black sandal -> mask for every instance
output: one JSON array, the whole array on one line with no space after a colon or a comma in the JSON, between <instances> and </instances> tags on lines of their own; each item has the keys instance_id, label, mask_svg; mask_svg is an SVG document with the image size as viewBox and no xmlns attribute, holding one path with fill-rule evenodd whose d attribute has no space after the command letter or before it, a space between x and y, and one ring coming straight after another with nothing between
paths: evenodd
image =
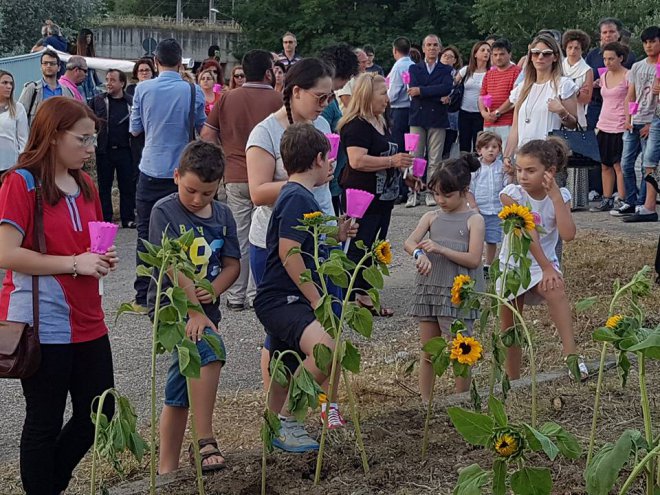
<instances>
[{"instance_id":1,"label":"black sandal","mask_svg":"<svg viewBox=\"0 0 660 495\"><path fill-rule=\"evenodd\" d=\"M199 439L198 442L202 466L201 466L203 474L223 469L226 467L224 456L220 450L219 450L217 442L215 438L207 438L203 439ZM188 450L189 456L189 460L192 467L195 468L195 455L193 446L191 443ZM223 458L222 462L204 465L204 461L215 456ZM213 449L208 449L204 452L201 452L202 449L210 445Z\"/></svg>"},{"instance_id":2,"label":"black sandal","mask_svg":"<svg viewBox=\"0 0 660 495\"><path fill-rule=\"evenodd\" d=\"M394 316L394 311L390 308L386 308L381 305L380 311L377 311L373 304L365 304L356 299L356 302L359 307L364 308L371 312L374 317L378 317L389 318Z\"/></svg>"}]
</instances>

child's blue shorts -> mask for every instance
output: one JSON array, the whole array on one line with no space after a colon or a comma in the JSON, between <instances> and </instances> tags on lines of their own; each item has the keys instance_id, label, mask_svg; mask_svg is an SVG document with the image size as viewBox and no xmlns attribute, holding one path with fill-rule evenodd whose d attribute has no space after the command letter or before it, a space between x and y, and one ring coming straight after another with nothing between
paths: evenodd
<instances>
[{"instance_id":1,"label":"child's blue shorts","mask_svg":"<svg viewBox=\"0 0 660 495\"><path fill-rule=\"evenodd\" d=\"M502 242L502 229L501 220L497 214L493 215L488 215L482 214L485 222L485 242L491 244L496 244Z\"/></svg>"},{"instance_id":2,"label":"child's blue shorts","mask_svg":"<svg viewBox=\"0 0 660 495\"><path fill-rule=\"evenodd\" d=\"M172 354L172 362L167 375L167 379L165 387L165 404L172 407L178 407L189 408L189 402L187 390L186 379L180 372L179 367L179 363L178 352L175 350ZM224 365L226 358L226 352L224 343L220 335L207 326L203 333L218 341L225 354L225 359L221 360L215 353L205 340L201 340L196 344L201 358L201 366L203 367L213 362L220 362Z\"/></svg>"}]
</instances>

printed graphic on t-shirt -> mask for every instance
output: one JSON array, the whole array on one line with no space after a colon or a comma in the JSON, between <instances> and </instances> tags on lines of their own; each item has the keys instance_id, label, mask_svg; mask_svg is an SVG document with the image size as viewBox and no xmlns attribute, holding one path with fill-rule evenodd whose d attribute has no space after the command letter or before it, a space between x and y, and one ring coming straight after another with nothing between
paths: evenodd
<instances>
[{"instance_id":1,"label":"printed graphic on t-shirt","mask_svg":"<svg viewBox=\"0 0 660 495\"><path fill-rule=\"evenodd\" d=\"M224 236L226 236L226 226L222 226L222 232L223 238L215 239L209 244L205 237L203 226L196 226L195 229L199 236L196 236L189 249L188 255L191 262L195 265L196 271L202 278L206 278L215 279L219 274L221 269L217 254L224 245ZM180 233L183 234L187 231L187 226L180 223L179 228Z\"/></svg>"},{"instance_id":2,"label":"printed graphic on t-shirt","mask_svg":"<svg viewBox=\"0 0 660 495\"><path fill-rule=\"evenodd\" d=\"M399 192L399 181L397 180L397 174L390 173L390 170L383 170L376 172L376 193L380 195L379 199L383 201L395 200L398 196ZM398 152L398 146L396 143L388 142L389 146L388 150L381 153L380 156L387 157L396 155Z\"/></svg>"}]
</instances>

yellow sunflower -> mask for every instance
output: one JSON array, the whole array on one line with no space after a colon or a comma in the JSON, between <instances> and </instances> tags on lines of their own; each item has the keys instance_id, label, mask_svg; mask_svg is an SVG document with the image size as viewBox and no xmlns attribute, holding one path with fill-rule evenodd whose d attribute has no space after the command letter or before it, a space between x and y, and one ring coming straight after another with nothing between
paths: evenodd
<instances>
[{"instance_id":1,"label":"yellow sunflower","mask_svg":"<svg viewBox=\"0 0 660 495\"><path fill-rule=\"evenodd\" d=\"M316 212L312 212L303 214L303 219L306 220L314 219L322 216L324 214L320 211L314 211Z\"/></svg>"},{"instance_id":2,"label":"yellow sunflower","mask_svg":"<svg viewBox=\"0 0 660 495\"><path fill-rule=\"evenodd\" d=\"M470 366L474 365L482 356L483 349L480 343L475 339L471 337L465 337L460 333L453 339L452 346L450 355L450 359L458 361L461 364L466 364Z\"/></svg>"},{"instance_id":3,"label":"yellow sunflower","mask_svg":"<svg viewBox=\"0 0 660 495\"><path fill-rule=\"evenodd\" d=\"M382 241L375 247L374 252L376 258L380 263L388 265L392 262L392 257L393 257L391 249L391 245L389 241Z\"/></svg>"},{"instance_id":4,"label":"yellow sunflower","mask_svg":"<svg viewBox=\"0 0 660 495\"><path fill-rule=\"evenodd\" d=\"M467 284L471 282L471 278L467 275L457 275L454 279L453 285L451 291L451 302L455 305L460 305L462 301L461 294L463 287Z\"/></svg>"},{"instance_id":5,"label":"yellow sunflower","mask_svg":"<svg viewBox=\"0 0 660 495\"><path fill-rule=\"evenodd\" d=\"M515 204L504 206L498 215L499 218L504 221L508 219L513 219L519 227L529 232L533 231L536 226L533 215L529 208L513 203Z\"/></svg>"},{"instance_id":6,"label":"yellow sunflower","mask_svg":"<svg viewBox=\"0 0 660 495\"><path fill-rule=\"evenodd\" d=\"M494 447L496 451L500 456L505 457L510 457L518 451L520 446L518 440L512 435L508 433L503 433L496 438Z\"/></svg>"},{"instance_id":7,"label":"yellow sunflower","mask_svg":"<svg viewBox=\"0 0 660 495\"><path fill-rule=\"evenodd\" d=\"M617 314L612 316L607 319L605 326L610 329L614 330L620 324L623 319L622 315Z\"/></svg>"}]
</instances>

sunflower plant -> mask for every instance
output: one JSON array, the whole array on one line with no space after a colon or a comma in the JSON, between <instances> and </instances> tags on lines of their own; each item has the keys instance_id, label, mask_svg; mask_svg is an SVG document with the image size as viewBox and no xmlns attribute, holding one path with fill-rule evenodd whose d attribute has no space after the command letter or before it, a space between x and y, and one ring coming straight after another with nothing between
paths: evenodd
<instances>
[{"instance_id":1,"label":"sunflower plant","mask_svg":"<svg viewBox=\"0 0 660 495\"><path fill-rule=\"evenodd\" d=\"M338 368L340 369L349 401L350 413L364 472L368 474L369 466L360 427L355 398L347 372L360 373L361 356L359 350L351 340L347 339L344 330L348 328L365 338L370 338L373 330L373 315L369 308L362 307L354 299L356 295L368 295L372 302L374 311L380 311L380 291L384 286L384 277L389 275L388 265L393 261L390 241L377 239L372 246L367 246L360 240L355 245L364 252L357 264L346 256L336 239L338 232L337 217L325 215L318 211L305 214L296 229L307 232L313 237L314 253L303 253L300 248L293 248L287 255L299 254L312 257L314 264L314 273L309 269L303 272L300 278L301 283L313 282L317 287L321 298L315 310L316 317L335 342L334 350L322 344L317 344L314 348L315 365L329 377L329 389L333 391ZM315 473L315 484L319 483L328 428L327 415L321 433ZM333 284L343 289L342 300L331 294L328 289L327 279L331 280ZM368 290L358 289L355 285L359 274L371 286Z\"/></svg>"},{"instance_id":2,"label":"sunflower plant","mask_svg":"<svg viewBox=\"0 0 660 495\"><path fill-rule=\"evenodd\" d=\"M493 460L491 469L486 470L477 464L473 464L460 471L454 495L473 495L485 493L495 495L504 495L510 491L517 495L550 495L552 491L552 476L549 468L541 468L530 465L529 458L535 452L542 453L552 462L561 454L568 459L578 459L581 454L581 448L576 438L556 423L547 422L537 429L526 423L510 423L503 404L491 395L488 402L489 414L473 412L457 407L448 408L448 414L455 428L468 443L488 449L492 454Z\"/></svg>"},{"instance_id":3,"label":"sunflower plant","mask_svg":"<svg viewBox=\"0 0 660 495\"><path fill-rule=\"evenodd\" d=\"M453 339L449 344L443 337L435 337L426 342L422 349L429 357L434 373L425 422L422 447L422 458L426 457L428 448L430 419L432 414L435 383L436 377L442 377L451 364L455 377L469 378L471 369L483 356L483 348L480 342L468 334L468 329L462 321L455 319L450 328ZM480 399L474 380L471 384L471 395L475 409L480 409Z\"/></svg>"},{"instance_id":4,"label":"sunflower plant","mask_svg":"<svg viewBox=\"0 0 660 495\"><path fill-rule=\"evenodd\" d=\"M151 390L150 453L150 491L152 495L156 493L156 427L158 423L156 401L156 355L168 352L178 351L180 372L186 379L187 389L190 405L189 416L197 475L198 494L202 495L205 493L197 434L194 419L194 406L190 390L190 378L200 378L201 368L201 359L196 343L186 336L185 330L188 311L204 312L201 306L190 302L184 289L179 286L178 273L182 274L196 286L204 289L216 299L212 284L201 275L189 255L195 236L193 230L188 230L176 238L170 238L164 231L160 246L141 239L146 251L137 253L144 264L136 267L136 275L148 277L155 283L156 291L152 322L152 342L150 386ZM204 334L202 338L222 361L225 357L223 350L215 340ZM125 313L134 313L134 306L130 303L122 303L118 309L116 319ZM171 286L164 290L165 276L170 280Z\"/></svg>"},{"instance_id":5,"label":"sunflower plant","mask_svg":"<svg viewBox=\"0 0 660 495\"><path fill-rule=\"evenodd\" d=\"M652 329L644 327L645 315L638 300L651 292L650 267L645 266L626 284L622 286L618 279L614 283L614 293L609 306L609 316L602 326L596 329L593 334L593 340L603 343L601 355L585 476L587 491L590 495L598 495L610 493L618 479L621 469L627 464L634 464L632 471L623 484L619 493L624 494L628 492L638 477L644 473L646 480L646 495L652 495L660 492L660 472L657 468L655 457L660 456L660 436L654 435L650 403L647 389L646 366L648 359L660 359L660 325ZM629 354L633 354L637 361L644 430L643 434L636 430L626 430L614 444L607 443L594 456L595 434L597 426L605 358L610 345L617 355L617 367L622 386L626 386L628 375L632 365ZM581 310L595 303L596 298L591 298L578 304ZM626 308L630 315L615 313L617 307Z\"/></svg>"}]
</instances>

